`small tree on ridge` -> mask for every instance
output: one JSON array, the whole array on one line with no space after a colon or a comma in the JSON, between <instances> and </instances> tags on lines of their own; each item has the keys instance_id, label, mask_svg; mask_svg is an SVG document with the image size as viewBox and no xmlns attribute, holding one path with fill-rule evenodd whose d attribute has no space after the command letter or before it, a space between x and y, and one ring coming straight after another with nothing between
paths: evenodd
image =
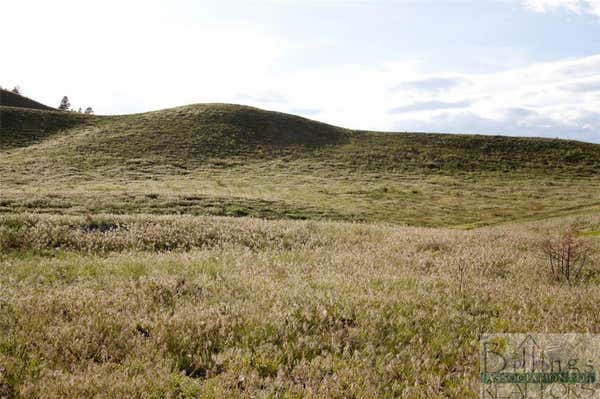
<instances>
[{"instance_id":1,"label":"small tree on ridge","mask_svg":"<svg viewBox=\"0 0 600 399\"><path fill-rule=\"evenodd\" d=\"M58 109L61 110L65 110L65 111L70 109L70 104L69 100L67 96L64 96L62 99Z\"/></svg>"}]
</instances>

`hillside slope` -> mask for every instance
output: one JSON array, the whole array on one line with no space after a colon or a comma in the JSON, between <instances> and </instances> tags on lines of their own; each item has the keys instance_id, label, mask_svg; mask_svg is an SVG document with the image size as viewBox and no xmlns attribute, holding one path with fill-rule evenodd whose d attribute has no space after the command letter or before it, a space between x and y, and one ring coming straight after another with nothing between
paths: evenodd
<instances>
[{"instance_id":1,"label":"hillside slope","mask_svg":"<svg viewBox=\"0 0 600 399\"><path fill-rule=\"evenodd\" d=\"M199 104L140 114L102 117L62 112L43 112L17 108L1 108L0 119L2 130L0 137L0 149L32 144L22 138L37 134L39 139L48 134L63 130L67 141L45 143L45 151L56 150L64 154L66 150L121 159L153 157L195 165L215 156L251 159L270 157L308 157L352 169L385 170L428 170L445 173L470 170L475 171L487 170L502 171L512 170L539 171L593 173L600 168L600 145L556 139L527 138L499 136L405 133L394 134L375 132L352 131L295 116L243 106L223 104Z\"/></svg>"},{"instance_id":2,"label":"hillside slope","mask_svg":"<svg viewBox=\"0 0 600 399\"><path fill-rule=\"evenodd\" d=\"M15 107L34 109L45 110L54 110L54 109L22 95L14 93L8 90L0 89L0 106Z\"/></svg>"},{"instance_id":3,"label":"hillside slope","mask_svg":"<svg viewBox=\"0 0 600 399\"><path fill-rule=\"evenodd\" d=\"M468 226L594 210L600 205L600 145L572 141L498 136L365 132L348 130L295 116L238 105L218 104L199 104L140 114L117 116L100 116L0 107L0 179L4 190L0 211L9 212L26 210L67 213L100 212L125 213L172 213L246 215L273 218L324 218L350 220L383 221L431 226Z\"/></svg>"},{"instance_id":4,"label":"hillside slope","mask_svg":"<svg viewBox=\"0 0 600 399\"><path fill-rule=\"evenodd\" d=\"M0 107L0 150L5 150L20 147L25 147L51 137L55 133L86 124L92 120L87 115L71 112L30 109L15 107Z\"/></svg>"}]
</instances>

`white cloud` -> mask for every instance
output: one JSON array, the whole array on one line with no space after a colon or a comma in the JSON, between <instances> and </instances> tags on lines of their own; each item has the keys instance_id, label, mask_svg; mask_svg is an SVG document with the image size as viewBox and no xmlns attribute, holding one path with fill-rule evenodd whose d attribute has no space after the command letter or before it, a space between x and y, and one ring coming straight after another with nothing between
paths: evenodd
<instances>
[{"instance_id":1,"label":"white cloud","mask_svg":"<svg viewBox=\"0 0 600 399\"><path fill-rule=\"evenodd\" d=\"M527 8L539 12L547 12L562 9L578 14L592 14L600 16L600 0L522 0L522 2Z\"/></svg>"},{"instance_id":2,"label":"white cloud","mask_svg":"<svg viewBox=\"0 0 600 399\"><path fill-rule=\"evenodd\" d=\"M402 130L452 131L457 132L464 131L519 135L534 135L571 138L590 141L600 142L600 98L598 86L600 79L600 55L590 57L537 64L498 73L465 75L464 79L470 81L471 85L452 88L438 99L451 99L459 104L462 100L470 103L469 109L444 110L402 116L394 121L394 128Z\"/></svg>"},{"instance_id":3,"label":"white cloud","mask_svg":"<svg viewBox=\"0 0 600 399\"><path fill-rule=\"evenodd\" d=\"M354 66L334 67L324 70L301 71L293 75L280 75L275 83L278 93L285 93L286 102L254 104L286 111L305 108L320 109L319 113L311 112L310 117L332 123L354 128L405 131L470 132L496 134L565 137L582 140L600 142L600 93L598 89L600 78L600 55L588 57L533 64L496 73L478 74L462 74L443 72L432 74L421 74L419 64L413 61L390 63L377 68Z\"/></svg>"}]
</instances>

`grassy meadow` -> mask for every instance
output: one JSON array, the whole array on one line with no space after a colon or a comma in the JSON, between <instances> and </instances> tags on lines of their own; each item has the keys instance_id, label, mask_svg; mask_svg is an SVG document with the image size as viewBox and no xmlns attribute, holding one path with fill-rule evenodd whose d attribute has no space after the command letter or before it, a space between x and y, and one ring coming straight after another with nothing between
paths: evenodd
<instances>
[{"instance_id":1,"label":"grassy meadow","mask_svg":"<svg viewBox=\"0 0 600 399\"><path fill-rule=\"evenodd\" d=\"M465 135L362 132L339 128L292 116L233 105L207 104L126 116L95 116L0 106L0 399L9 398L425 398L477 398L479 335L492 332L600 332L600 146L573 141ZM557 236L573 224L593 255L580 279L569 284L553 280L540 247L545 239Z\"/></svg>"},{"instance_id":2,"label":"grassy meadow","mask_svg":"<svg viewBox=\"0 0 600 399\"><path fill-rule=\"evenodd\" d=\"M180 214L226 216L250 216L272 219L296 219L380 222L402 225L467 228L506 222L597 211L600 207L600 146L572 141L491 136L362 132L343 129L293 116L234 105L210 104L188 106L142 114L105 117L4 107L1 113L0 158L0 180L2 184L1 213L25 212L84 215L88 213L143 214Z\"/></svg>"},{"instance_id":3,"label":"grassy meadow","mask_svg":"<svg viewBox=\"0 0 600 399\"><path fill-rule=\"evenodd\" d=\"M0 218L0 287L0 360L5 394L26 397L135 397L158 398L285 397L347 397L468 398L477 396L479 335L485 332L595 332L600 324L597 305L600 301L600 268L591 268L576 285L553 282L537 249L540 240L576 221L584 231L600 231L600 217L566 218L523 224L508 224L469 231L310 221L269 221L247 218L168 216L55 216L27 214ZM598 249L600 241L590 235L586 240Z\"/></svg>"}]
</instances>

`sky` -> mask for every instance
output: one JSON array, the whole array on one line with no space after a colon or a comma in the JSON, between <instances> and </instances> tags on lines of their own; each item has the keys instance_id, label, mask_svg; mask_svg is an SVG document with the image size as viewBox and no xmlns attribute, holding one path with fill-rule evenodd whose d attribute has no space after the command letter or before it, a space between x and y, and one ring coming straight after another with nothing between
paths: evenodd
<instances>
[{"instance_id":1,"label":"sky","mask_svg":"<svg viewBox=\"0 0 600 399\"><path fill-rule=\"evenodd\" d=\"M416 0L143 0L64 1L0 0L2 51L0 59L0 85L8 89L18 84L25 95L55 107L66 94L74 108L92 106L97 114L120 114L149 111L193 103L220 102L244 104L290 113L349 128L375 130L499 134L518 136L558 137L600 143L600 0Z\"/></svg>"}]
</instances>

